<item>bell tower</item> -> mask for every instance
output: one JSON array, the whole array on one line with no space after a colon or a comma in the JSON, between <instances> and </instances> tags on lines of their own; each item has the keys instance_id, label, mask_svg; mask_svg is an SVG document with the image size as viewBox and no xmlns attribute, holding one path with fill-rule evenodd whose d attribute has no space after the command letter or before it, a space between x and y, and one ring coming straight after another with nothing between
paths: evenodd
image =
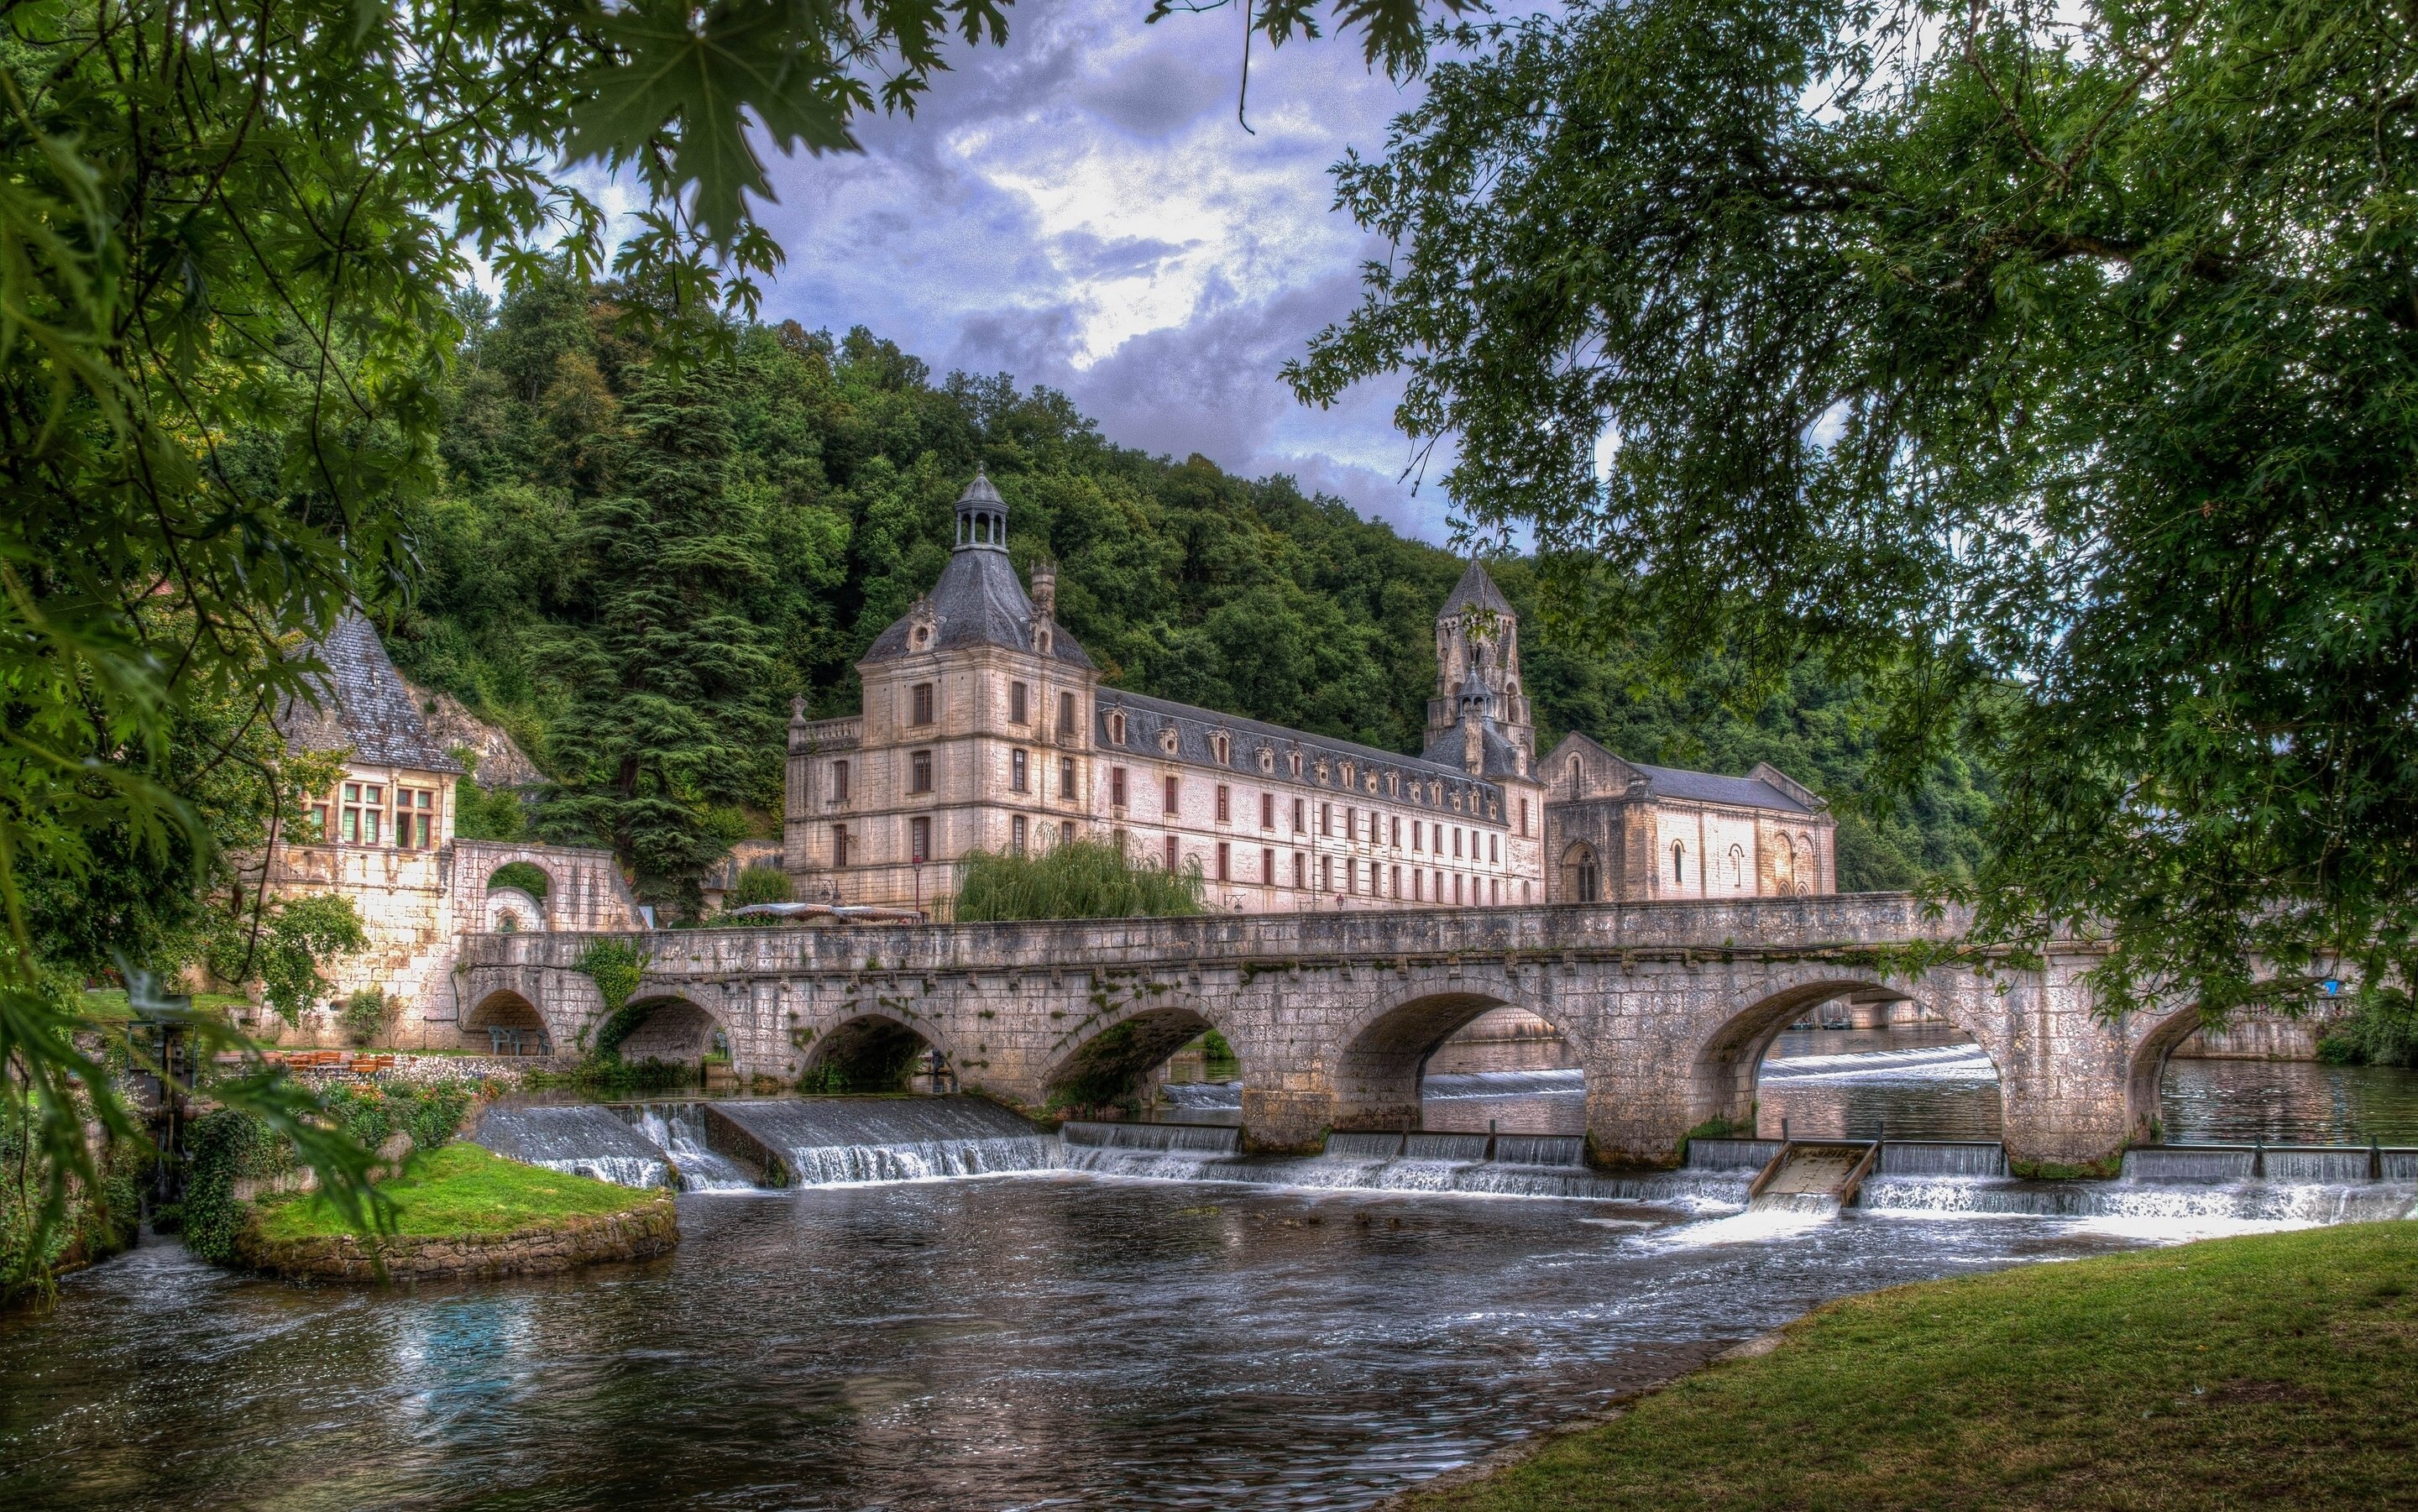
<instances>
[{"instance_id":1,"label":"bell tower","mask_svg":"<svg viewBox=\"0 0 2418 1512\"><path fill-rule=\"evenodd\" d=\"M1517 615L1483 569L1473 560L1444 604L1435 621L1438 677L1435 695L1430 700L1426 739L1430 745L1461 724L1465 710L1492 718L1498 731L1525 753L1527 769L1533 770L1536 753L1533 724L1520 666Z\"/></svg>"}]
</instances>

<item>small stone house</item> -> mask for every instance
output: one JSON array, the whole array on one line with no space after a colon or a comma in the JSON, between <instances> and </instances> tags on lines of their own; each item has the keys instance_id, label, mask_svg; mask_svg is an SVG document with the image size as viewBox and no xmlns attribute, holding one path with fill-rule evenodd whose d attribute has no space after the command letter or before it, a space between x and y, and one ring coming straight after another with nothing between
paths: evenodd
<instances>
[{"instance_id":1,"label":"small stone house","mask_svg":"<svg viewBox=\"0 0 2418 1512\"><path fill-rule=\"evenodd\" d=\"M305 1042L336 1039L335 1011L357 990L375 986L389 1000L388 1042L400 1047L493 1048L515 1030L520 1046L530 1049L538 1020L523 1007L510 1024L487 1021L494 1014L454 1001L451 973L459 934L500 930L605 930L639 928L642 916L609 850L459 839L455 832L455 790L466 769L432 738L422 708L391 663L373 624L358 610L348 610L314 649L328 672L316 680L316 705L297 700L281 711L277 727L291 747L340 755L345 770L328 793L316 795L269 847L268 886L280 897L335 893L352 899L369 940L364 951L322 968L329 982L329 1000L299 1028ZM545 878L543 892L496 884L497 872L512 863L526 863Z\"/></svg>"}]
</instances>

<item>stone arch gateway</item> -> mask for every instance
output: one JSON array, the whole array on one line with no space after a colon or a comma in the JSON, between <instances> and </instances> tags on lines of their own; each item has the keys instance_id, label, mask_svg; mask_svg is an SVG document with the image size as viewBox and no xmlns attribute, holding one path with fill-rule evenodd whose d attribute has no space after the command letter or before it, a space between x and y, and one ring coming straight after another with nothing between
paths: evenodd
<instances>
[{"instance_id":1,"label":"stone arch gateway","mask_svg":"<svg viewBox=\"0 0 2418 1512\"><path fill-rule=\"evenodd\" d=\"M850 1019L886 1015L945 1051L964 1088L1040 1113L1087 1046L1121 1026L1133 1056L1204 1025L1217 1027L1241 1061L1245 1147L1269 1151L1315 1151L1329 1129L1400 1123L1423 1044L1495 1004L1515 1005L1561 1028L1584 1073L1590 1158L1606 1165L1670 1163L1691 1129L1752 1099L1752 1052L1794 1004L1876 985L1919 999L1973 1036L1998 1069L2008 1155L2018 1170L2108 1170L2155 1117L2154 1081L2138 1071L2165 1026L2098 1015L2085 974L2103 957L2089 942L2058 940L2024 961L1975 956L1906 977L1885 969L1909 946L1955 943L1964 924L1906 894L1819 894L1519 908L1005 924L694 930L635 937L650 962L637 998L684 995L727 1029L738 1075L797 1081L817 1041ZM541 1006L562 1045L602 1012L576 964L582 938L527 933L464 939L462 1000L508 987Z\"/></svg>"}]
</instances>

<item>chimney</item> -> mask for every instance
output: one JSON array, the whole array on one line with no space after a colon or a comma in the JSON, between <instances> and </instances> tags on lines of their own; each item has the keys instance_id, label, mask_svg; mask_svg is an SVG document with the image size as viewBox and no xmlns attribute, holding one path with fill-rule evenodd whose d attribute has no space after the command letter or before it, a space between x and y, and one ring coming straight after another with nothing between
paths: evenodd
<instances>
[{"instance_id":1,"label":"chimney","mask_svg":"<svg viewBox=\"0 0 2418 1512\"><path fill-rule=\"evenodd\" d=\"M1056 573L1055 562L1047 557L1034 559L1030 570L1032 601L1038 621L1054 621Z\"/></svg>"}]
</instances>

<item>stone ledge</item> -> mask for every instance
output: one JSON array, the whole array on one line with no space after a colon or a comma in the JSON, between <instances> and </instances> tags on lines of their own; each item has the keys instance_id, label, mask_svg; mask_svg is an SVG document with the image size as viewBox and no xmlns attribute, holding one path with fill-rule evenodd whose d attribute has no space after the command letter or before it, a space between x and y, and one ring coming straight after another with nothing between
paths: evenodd
<instances>
[{"instance_id":1,"label":"stone ledge","mask_svg":"<svg viewBox=\"0 0 2418 1512\"><path fill-rule=\"evenodd\" d=\"M388 1280L476 1279L556 1274L591 1263L652 1258L671 1251L680 1240L672 1195L665 1192L636 1208L614 1214L581 1215L508 1233L445 1236L401 1236L368 1240L349 1234L268 1242L253 1227L237 1243L238 1260L253 1269L285 1277L369 1281L378 1280L376 1262L382 1258Z\"/></svg>"}]
</instances>

